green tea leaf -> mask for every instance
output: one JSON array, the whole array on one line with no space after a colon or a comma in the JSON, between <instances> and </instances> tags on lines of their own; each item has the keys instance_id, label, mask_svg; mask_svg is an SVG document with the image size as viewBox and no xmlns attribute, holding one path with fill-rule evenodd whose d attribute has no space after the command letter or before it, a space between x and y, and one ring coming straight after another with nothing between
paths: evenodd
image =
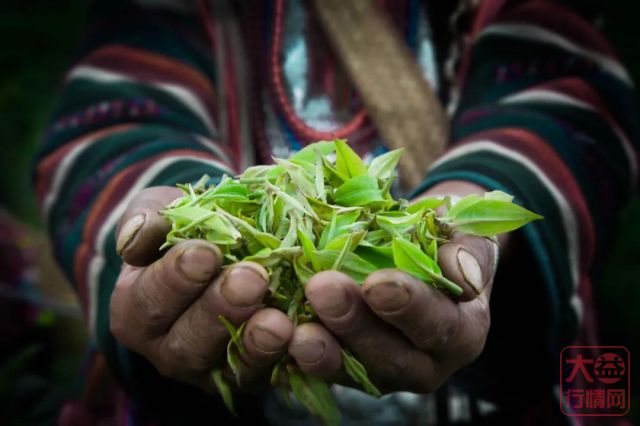
<instances>
[{"instance_id":1,"label":"green tea leaf","mask_svg":"<svg viewBox=\"0 0 640 426\"><path fill-rule=\"evenodd\" d=\"M289 306L287 311L287 315L295 327L297 324L297 314L302 305L304 296L304 291L303 287L298 287L294 293L293 296L289 302Z\"/></svg>"},{"instance_id":2,"label":"green tea leaf","mask_svg":"<svg viewBox=\"0 0 640 426\"><path fill-rule=\"evenodd\" d=\"M257 165L246 168L244 172L240 175L238 177L240 180L245 179L262 178L266 178L267 174L274 167L271 165Z\"/></svg>"},{"instance_id":3,"label":"green tea leaf","mask_svg":"<svg viewBox=\"0 0 640 426\"><path fill-rule=\"evenodd\" d=\"M454 295L459 296L464 291L458 285L443 277L440 268L436 262L420 250L420 248L408 241L399 238L395 238L392 243L393 256L396 267L427 283L434 282L450 291Z\"/></svg>"},{"instance_id":4,"label":"green tea leaf","mask_svg":"<svg viewBox=\"0 0 640 426\"><path fill-rule=\"evenodd\" d=\"M337 236L344 232L345 229L356 221L360 215L360 211L351 211L340 214L336 212L333 213L330 224L323 229L320 240L318 244L318 249L324 249L329 241L333 241Z\"/></svg>"},{"instance_id":5,"label":"green tea leaf","mask_svg":"<svg viewBox=\"0 0 640 426\"><path fill-rule=\"evenodd\" d=\"M344 261L346 254L350 252L353 238L354 234L348 234L346 241L344 241L342 248L339 253L331 268L333 270L340 270Z\"/></svg>"},{"instance_id":6,"label":"green tea leaf","mask_svg":"<svg viewBox=\"0 0 640 426\"><path fill-rule=\"evenodd\" d=\"M367 243L367 245L371 245L375 246L391 240L391 236L388 231L382 229L378 229L380 230L369 231L366 236L362 244Z\"/></svg>"},{"instance_id":7,"label":"green tea leaf","mask_svg":"<svg viewBox=\"0 0 640 426\"><path fill-rule=\"evenodd\" d=\"M230 180L224 183L217 186L214 191L213 191L205 197L203 195L203 201L207 200L206 201L214 199L223 199L238 200L242 201L248 199L248 191L246 186L237 182Z\"/></svg>"},{"instance_id":8,"label":"green tea leaf","mask_svg":"<svg viewBox=\"0 0 640 426\"><path fill-rule=\"evenodd\" d=\"M430 257L436 262L438 261L438 248L437 241L432 239L426 250L426 254Z\"/></svg>"},{"instance_id":9,"label":"green tea leaf","mask_svg":"<svg viewBox=\"0 0 640 426\"><path fill-rule=\"evenodd\" d=\"M214 212L199 207L189 206L182 206L173 209L164 211L163 214L168 218L173 221L178 228L176 232L183 234L197 227L202 227L206 231L213 231L216 240L225 241L232 241L233 244L242 236L238 230L227 220L222 216Z\"/></svg>"},{"instance_id":10,"label":"green tea leaf","mask_svg":"<svg viewBox=\"0 0 640 426\"><path fill-rule=\"evenodd\" d=\"M291 261L295 257L303 254L303 249L298 246L294 247L284 247L276 249L271 249L265 248L261 250L253 255L246 257L242 260L247 261L254 262L266 267L272 267L277 265L284 260Z\"/></svg>"},{"instance_id":11,"label":"green tea leaf","mask_svg":"<svg viewBox=\"0 0 640 426\"><path fill-rule=\"evenodd\" d=\"M363 161L351 148L345 141L338 139L334 140L336 151L336 159L335 166L337 170L348 178L352 178L365 175L367 174L367 168Z\"/></svg>"},{"instance_id":12,"label":"green tea leaf","mask_svg":"<svg viewBox=\"0 0 640 426\"><path fill-rule=\"evenodd\" d=\"M320 239L318 243L318 249L324 249L329 240L333 240L337 234L338 230L337 229L337 221L338 215L334 212L331 219L329 226L325 227L322 232Z\"/></svg>"},{"instance_id":13,"label":"green tea leaf","mask_svg":"<svg viewBox=\"0 0 640 426\"><path fill-rule=\"evenodd\" d=\"M343 233L339 235L330 241L324 248L328 250L341 250L345 247L347 247L347 251L353 251L360 243L364 238L366 236L367 232L363 230L355 231L356 232Z\"/></svg>"},{"instance_id":14,"label":"green tea leaf","mask_svg":"<svg viewBox=\"0 0 640 426\"><path fill-rule=\"evenodd\" d=\"M272 387L275 387L279 385L280 377L280 373L283 363L284 362L280 361L274 365L270 378L270 383Z\"/></svg>"},{"instance_id":15,"label":"green tea leaf","mask_svg":"<svg viewBox=\"0 0 640 426\"><path fill-rule=\"evenodd\" d=\"M201 218L205 217L205 221L214 216L211 211L200 207L186 205L184 206L176 207L169 209L163 211L163 215L172 221L178 227L189 225L193 222L202 222Z\"/></svg>"},{"instance_id":16,"label":"green tea leaf","mask_svg":"<svg viewBox=\"0 0 640 426\"><path fill-rule=\"evenodd\" d=\"M502 191L497 190L493 190L495 191L488 192L483 195L483 198L489 200L493 200L502 201L510 203L513 201L514 197Z\"/></svg>"},{"instance_id":17,"label":"green tea leaf","mask_svg":"<svg viewBox=\"0 0 640 426\"><path fill-rule=\"evenodd\" d=\"M377 269L395 268L395 264L393 258L393 254L392 247L388 246L364 246L362 245L356 248L355 253L363 259L373 265Z\"/></svg>"},{"instance_id":18,"label":"green tea leaf","mask_svg":"<svg viewBox=\"0 0 640 426\"><path fill-rule=\"evenodd\" d=\"M308 198L316 198L318 195L315 184L315 181L308 177L301 166L295 164L289 161L280 159L276 159L277 164L283 166L289 176L291 181L297 188L300 191Z\"/></svg>"},{"instance_id":19,"label":"green tea leaf","mask_svg":"<svg viewBox=\"0 0 640 426\"><path fill-rule=\"evenodd\" d=\"M341 350L342 363L348 375L356 382L362 386L363 390L369 394L378 398L382 396L382 394L378 388L371 382L365 368L355 357L345 350Z\"/></svg>"},{"instance_id":20,"label":"green tea leaf","mask_svg":"<svg viewBox=\"0 0 640 426\"><path fill-rule=\"evenodd\" d=\"M236 346L233 341L229 341L227 345L226 353L226 357L227 363L231 370L234 375L237 385L240 386L241 382L241 369L242 364L240 360L239 352Z\"/></svg>"},{"instance_id":21,"label":"green tea leaf","mask_svg":"<svg viewBox=\"0 0 640 426\"><path fill-rule=\"evenodd\" d=\"M210 242L217 245L231 245L236 244L237 240L228 236L212 230L205 233L205 239Z\"/></svg>"},{"instance_id":22,"label":"green tea leaf","mask_svg":"<svg viewBox=\"0 0 640 426\"><path fill-rule=\"evenodd\" d=\"M363 283L367 276L376 271L375 267L361 258L357 255L353 253L346 253L340 267L339 271L348 275L359 283ZM337 250L322 250L315 253L319 262L320 270L330 270L336 262L341 252Z\"/></svg>"},{"instance_id":23,"label":"green tea leaf","mask_svg":"<svg viewBox=\"0 0 640 426\"><path fill-rule=\"evenodd\" d=\"M380 213L376 216L376 220L379 226L383 229L394 235L399 236L408 232L417 225L423 215L422 210L412 214L411 213L391 211L393 212Z\"/></svg>"},{"instance_id":24,"label":"green tea leaf","mask_svg":"<svg viewBox=\"0 0 640 426\"><path fill-rule=\"evenodd\" d=\"M236 329L236 327L232 324L222 315L218 315L219 320L225 327L229 333L231 341L238 349L242 353L244 353L244 348L241 337L242 332L246 323L243 323L240 327Z\"/></svg>"},{"instance_id":25,"label":"green tea leaf","mask_svg":"<svg viewBox=\"0 0 640 426\"><path fill-rule=\"evenodd\" d=\"M330 392L329 387L325 382L311 375L291 369L288 373L288 378L293 392L298 401L306 407L312 415L316 417L326 426L338 426L340 421L340 412Z\"/></svg>"},{"instance_id":26,"label":"green tea leaf","mask_svg":"<svg viewBox=\"0 0 640 426\"><path fill-rule=\"evenodd\" d=\"M324 183L325 178L324 175L324 170L322 158L322 154L319 150L315 150L315 177L314 182L318 197L321 201L326 203L326 189Z\"/></svg>"},{"instance_id":27,"label":"green tea leaf","mask_svg":"<svg viewBox=\"0 0 640 426\"><path fill-rule=\"evenodd\" d=\"M323 165L323 169L325 176L326 180L328 181L331 186L336 187L340 185L349 179L349 176L342 173L336 168L334 164L329 161L327 157L322 157Z\"/></svg>"},{"instance_id":28,"label":"green tea leaf","mask_svg":"<svg viewBox=\"0 0 640 426\"><path fill-rule=\"evenodd\" d=\"M276 166L272 166L271 170L269 170L266 176L268 182L271 183L277 183L278 179L280 179L282 176L284 172L284 168L283 167L279 165L274 165Z\"/></svg>"},{"instance_id":29,"label":"green tea leaf","mask_svg":"<svg viewBox=\"0 0 640 426\"><path fill-rule=\"evenodd\" d=\"M316 248L311 238L308 234L306 229L299 223L297 230L298 239L301 244L305 254L310 259L313 266L313 271L317 272L321 271L321 267L316 255Z\"/></svg>"},{"instance_id":30,"label":"green tea leaf","mask_svg":"<svg viewBox=\"0 0 640 426\"><path fill-rule=\"evenodd\" d=\"M197 191L204 191L205 188L207 184L211 179L210 175L204 174L193 187L194 192Z\"/></svg>"},{"instance_id":31,"label":"green tea leaf","mask_svg":"<svg viewBox=\"0 0 640 426\"><path fill-rule=\"evenodd\" d=\"M233 398L230 386L224 379L220 368L215 368L212 372L212 378L217 389L222 398L224 403L227 408L233 415L237 417L233 402Z\"/></svg>"},{"instance_id":32,"label":"green tea leaf","mask_svg":"<svg viewBox=\"0 0 640 426\"><path fill-rule=\"evenodd\" d=\"M296 164L307 163L314 164L315 158L315 151L319 151L324 157L328 155L336 150L335 145L333 141L321 141L308 145L291 156L288 160Z\"/></svg>"},{"instance_id":33,"label":"green tea leaf","mask_svg":"<svg viewBox=\"0 0 640 426\"><path fill-rule=\"evenodd\" d=\"M366 175L362 175L350 179L336 189L334 196L335 202L338 204L346 206L366 206L375 203L384 201L376 179L373 177Z\"/></svg>"},{"instance_id":34,"label":"green tea leaf","mask_svg":"<svg viewBox=\"0 0 640 426\"><path fill-rule=\"evenodd\" d=\"M421 199L407 206L406 211L409 213L414 213L426 210L434 210L447 203L448 198L446 197L441 198L433 197Z\"/></svg>"},{"instance_id":35,"label":"green tea leaf","mask_svg":"<svg viewBox=\"0 0 640 426\"><path fill-rule=\"evenodd\" d=\"M340 210L345 208L343 207L333 205L318 199L312 198L307 198L307 203L308 201L310 207L316 214L320 218L319 223L329 223L334 212L339 212Z\"/></svg>"},{"instance_id":36,"label":"green tea leaf","mask_svg":"<svg viewBox=\"0 0 640 426\"><path fill-rule=\"evenodd\" d=\"M368 174L371 176L381 180L390 178L393 174L401 156L402 156L404 149L395 149L397 150L390 151L374 158L368 168Z\"/></svg>"},{"instance_id":37,"label":"green tea leaf","mask_svg":"<svg viewBox=\"0 0 640 426\"><path fill-rule=\"evenodd\" d=\"M273 201L272 197L264 197L263 203L260 210L260 221L258 229L260 231L269 233L273 231L274 223L274 210Z\"/></svg>"},{"instance_id":38,"label":"green tea leaf","mask_svg":"<svg viewBox=\"0 0 640 426\"><path fill-rule=\"evenodd\" d=\"M481 236L492 236L514 230L534 220L542 219L542 216L536 214L518 205L505 201L490 199L479 199L472 203L447 214L443 220L457 231L463 233Z\"/></svg>"},{"instance_id":39,"label":"green tea leaf","mask_svg":"<svg viewBox=\"0 0 640 426\"><path fill-rule=\"evenodd\" d=\"M297 218L294 214L290 218L289 228L287 233L284 237L281 242L280 247L283 248L291 247L295 245L297 241Z\"/></svg>"},{"instance_id":40,"label":"green tea leaf","mask_svg":"<svg viewBox=\"0 0 640 426\"><path fill-rule=\"evenodd\" d=\"M459 200L450 208L448 210L444 218L442 219L447 220L447 218L453 218L461 211L469 207L483 199L481 197L475 194L471 194Z\"/></svg>"},{"instance_id":41,"label":"green tea leaf","mask_svg":"<svg viewBox=\"0 0 640 426\"><path fill-rule=\"evenodd\" d=\"M312 217L317 220L319 220L319 218L315 212L309 207L305 207L302 203L292 196L283 191L277 187L273 185L266 181L265 186L273 191L289 206L297 210L299 214L304 215L308 215Z\"/></svg>"},{"instance_id":42,"label":"green tea leaf","mask_svg":"<svg viewBox=\"0 0 640 426\"><path fill-rule=\"evenodd\" d=\"M264 247L275 249L280 246L280 240L271 234L262 232L259 231L245 221L230 214L221 209L217 209L217 212L226 218L238 228L245 238L249 238L254 240ZM258 248L255 252L259 250Z\"/></svg>"},{"instance_id":43,"label":"green tea leaf","mask_svg":"<svg viewBox=\"0 0 640 426\"><path fill-rule=\"evenodd\" d=\"M314 274L314 271L307 267L306 264L309 258L303 255L295 258L294 261L294 267L296 275L301 284L305 285Z\"/></svg>"}]
</instances>

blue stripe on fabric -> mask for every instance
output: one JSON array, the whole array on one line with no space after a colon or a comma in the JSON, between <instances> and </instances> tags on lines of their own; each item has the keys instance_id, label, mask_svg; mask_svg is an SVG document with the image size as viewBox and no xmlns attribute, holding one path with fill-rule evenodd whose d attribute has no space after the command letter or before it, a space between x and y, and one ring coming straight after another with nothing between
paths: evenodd
<instances>
[{"instance_id":1,"label":"blue stripe on fabric","mask_svg":"<svg viewBox=\"0 0 640 426\"><path fill-rule=\"evenodd\" d=\"M407 44L411 51L415 54L417 54L417 32L420 11L419 6L417 0L409 0L407 10L407 17L406 40Z\"/></svg>"},{"instance_id":2,"label":"blue stripe on fabric","mask_svg":"<svg viewBox=\"0 0 640 426\"><path fill-rule=\"evenodd\" d=\"M285 141L289 147L290 151L297 151L301 149L303 145L297 138L293 132L289 124L285 118L281 115L277 115L277 118L281 126L282 131L285 138Z\"/></svg>"}]
</instances>

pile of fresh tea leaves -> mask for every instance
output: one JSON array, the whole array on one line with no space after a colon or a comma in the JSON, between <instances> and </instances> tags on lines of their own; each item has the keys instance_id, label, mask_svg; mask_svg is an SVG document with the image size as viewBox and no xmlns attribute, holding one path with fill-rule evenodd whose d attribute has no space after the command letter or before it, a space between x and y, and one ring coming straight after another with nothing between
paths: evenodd
<instances>
[{"instance_id":1,"label":"pile of fresh tea leaves","mask_svg":"<svg viewBox=\"0 0 640 426\"><path fill-rule=\"evenodd\" d=\"M465 197L454 204L447 198L426 198L414 203L402 199L394 200L390 193L401 151L396 150L377 157L367 166L344 140L310 144L288 159L275 159L275 164L252 167L236 178L224 176L217 185L209 185L206 175L196 184L179 185L185 194L161 212L173 226L163 248L191 239L203 239L218 245L223 253L226 266L242 260L259 263L266 268L270 276L269 291L263 304L285 312L294 324L318 320L304 295L304 285L314 273L326 270L338 270L361 284L368 275L381 268L398 268L453 296L460 295L463 289L443 276L437 263L439 246L447 242L453 231L487 237L514 230L541 217L513 203L511 196L498 191ZM285 356L273 367L272 384L281 388L287 398L290 392L325 424L339 424L339 411L326 383L301 371L290 357ZM368 393L379 396L380 392L368 378L364 367L347 351L342 351L344 370ZM231 336L227 350L227 362L237 377L240 353L244 350L241 337L243 326L237 328L221 317ZM233 411L230 387L216 368L213 378L228 407ZM440 216L435 211L441 207L446 212Z\"/></svg>"}]
</instances>

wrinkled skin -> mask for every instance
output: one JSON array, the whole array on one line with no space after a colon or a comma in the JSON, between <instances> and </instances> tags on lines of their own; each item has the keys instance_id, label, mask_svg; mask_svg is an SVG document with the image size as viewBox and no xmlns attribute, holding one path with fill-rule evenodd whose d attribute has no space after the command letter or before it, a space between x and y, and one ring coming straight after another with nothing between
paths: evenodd
<instances>
[{"instance_id":1,"label":"wrinkled skin","mask_svg":"<svg viewBox=\"0 0 640 426\"><path fill-rule=\"evenodd\" d=\"M110 317L111 331L122 344L146 357L164 376L194 385L208 392L216 392L209 371L221 365L225 374L231 377L228 366L224 366L228 333L217 317L223 315L236 326L248 320L244 333L241 377L243 390L266 387L272 364L288 351L303 371L337 382L349 384L341 364L340 348L345 346L364 364L372 381L384 392L409 391L421 393L433 391L452 374L475 359L483 349L490 323L489 300L498 250L495 242L484 238L458 235L439 249L439 263L445 275L465 289L463 295L455 300L405 273L391 269L381 270L369 276L361 287L341 272L327 271L316 274L306 285L305 293L322 323L307 323L294 327L283 312L261 305L269 283L266 271L258 264L243 261L223 271L220 249L207 241L191 240L172 247L161 258L158 249L170 227L157 212L182 193L174 187L154 187L142 191L131 203L119 222L117 234L117 248L124 264L112 295ZM484 192L483 188L469 183L452 181L435 186L426 195L465 195ZM507 242L503 235L499 243Z\"/></svg>"}]
</instances>

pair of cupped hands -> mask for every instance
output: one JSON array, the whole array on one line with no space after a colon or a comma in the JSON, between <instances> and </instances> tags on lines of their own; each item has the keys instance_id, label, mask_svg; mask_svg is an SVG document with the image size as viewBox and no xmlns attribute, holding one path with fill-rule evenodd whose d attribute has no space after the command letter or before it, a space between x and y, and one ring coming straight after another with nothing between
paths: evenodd
<instances>
[{"instance_id":1,"label":"pair of cupped hands","mask_svg":"<svg viewBox=\"0 0 640 426\"><path fill-rule=\"evenodd\" d=\"M399 270L387 269L372 273L361 286L346 275L336 271L321 272L312 277L305 286L305 295L321 321L294 326L284 313L262 305L268 286L268 277L264 268L252 262L240 262L223 269L221 252L214 244L201 240L190 240L174 246L161 256L159 249L169 229L167 222L157 213L182 193L176 187L153 187L143 191L134 198L120 220L117 231L117 250L123 260L123 266L113 292L110 307L110 329L120 343L148 359L163 376L194 385L208 392L216 392L210 371L217 366L234 383L225 356L229 333L218 318L221 314L237 327L246 321L243 339L245 350L241 355L240 390L255 391L267 387L272 365L287 351L303 371L336 383L351 384L341 364L341 348L348 348L365 367L372 382L383 392L404 391L426 393L434 390L455 372L475 359L483 349L490 324L489 300L498 254L496 243L488 239L458 234L439 248L439 263L444 274L464 289L463 295L455 299ZM424 194L461 196L484 192L483 188L467 182L453 181L439 184Z\"/></svg>"}]
</instances>

